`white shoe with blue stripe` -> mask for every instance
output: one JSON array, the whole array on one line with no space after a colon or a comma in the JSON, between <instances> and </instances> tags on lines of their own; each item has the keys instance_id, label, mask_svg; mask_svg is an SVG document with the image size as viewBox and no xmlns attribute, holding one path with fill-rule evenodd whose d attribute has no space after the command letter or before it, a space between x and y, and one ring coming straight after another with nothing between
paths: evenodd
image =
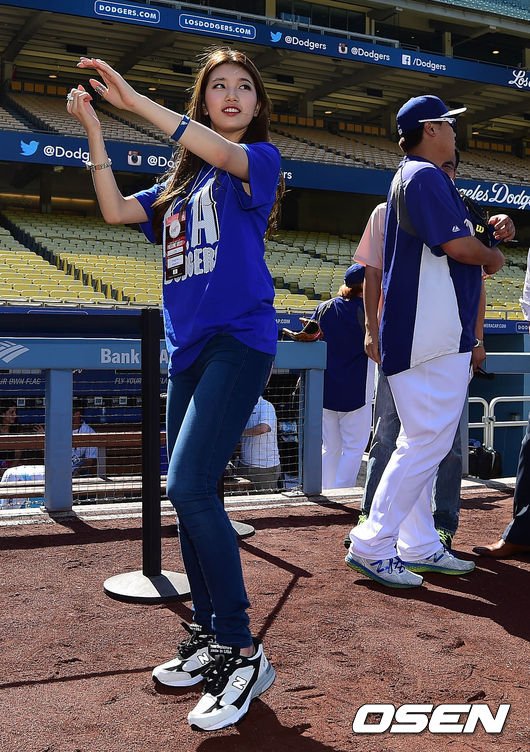
<instances>
[{"instance_id":1,"label":"white shoe with blue stripe","mask_svg":"<svg viewBox=\"0 0 530 752\"><path fill-rule=\"evenodd\" d=\"M404 561L403 563L407 570L414 573L423 572L432 572L453 575L458 575L468 573L475 569L475 562L456 558L450 551L443 547L430 556L416 561Z\"/></svg>"},{"instance_id":2,"label":"white shoe with blue stripe","mask_svg":"<svg viewBox=\"0 0 530 752\"><path fill-rule=\"evenodd\" d=\"M346 565L355 571L367 576L380 584L395 588L408 588L421 586L423 582L423 578L419 575L407 570L400 558L396 556L392 558L375 560L362 557L349 551L345 558Z\"/></svg>"}]
</instances>

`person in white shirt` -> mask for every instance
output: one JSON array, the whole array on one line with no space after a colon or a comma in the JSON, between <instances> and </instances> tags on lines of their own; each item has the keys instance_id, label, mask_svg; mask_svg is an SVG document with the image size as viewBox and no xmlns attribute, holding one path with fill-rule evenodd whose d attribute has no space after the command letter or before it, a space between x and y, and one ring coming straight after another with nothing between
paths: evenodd
<instances>
[{"instance_id":1,"label":"person in white shirt","mask_svg":"<svg viewBox=\"0 0 530 752\"><path fill-rule=\"evenodd\" d=\"M274 406L268 401L260 397L254 408L241 437L239 470L242 476L251 481L253 485L253 490L276 490L280 472L280 462L277 438L277 420Z\"/></svg>"},{"instance_id":2,"label":"person in white shirt","mask_svg":"<svg viewBox=\"0 0 530 752\"><path fill-rule=\"evenodd\" d=\"M92 475L96 473L97 467L97 447L86 446L72 447L72 475ZM72 434L95 434L94 429L85 422L83 418L82 407L74 405L72 421Z\"/></svg>"},{"instance_id":3,"label":"person in white shirt","mask_svg":"<svg viewBox=\"0 0 530 752\"><path fill-rule=\"evenodd\" d=\"M81 475L92 475L96 474L97 468L97 461L98 451L97 447L87 446L72 446L72 475L76 476ZM77 404L77 398L74 398L74 402L72 412L72 434L95 434L94 429L84 421L82 404ZM34 472L39 475L39 479L44 478L44 465L33 465L34 468L39 468ZM39 434L44 433L45 429L43 424L38 424L33 427L33 432Z\"/></svg>"}]
</instances>

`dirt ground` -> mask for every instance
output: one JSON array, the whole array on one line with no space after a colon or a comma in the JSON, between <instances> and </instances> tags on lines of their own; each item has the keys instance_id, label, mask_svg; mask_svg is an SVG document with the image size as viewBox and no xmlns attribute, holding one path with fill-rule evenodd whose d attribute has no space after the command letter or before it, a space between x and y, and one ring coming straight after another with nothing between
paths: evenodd
<instances>
[{"instance_id":1,"label":"dirt ground","mask_svg":"<svg viewBox=\"0 0 530 752\"><path fill-rule=\"evenodd\" d=\"M319 499L304 505L246 509L231 505L231 517L255 525L256 535L240 543L252 609L250 613L255 633L264 639L267 653L277 669L277 680L270 690L252 704L249 714L237 727L209 734L192 731L185 722L188 710L196 703L201 689L169 690L156 688L151 681L151 667L171 657L181 636L179 621L191 617L188 602L152 605L126 603L108 598L101 585L109 576L141 568L141 520L136 516L84 514L65 519L0 517L1 606L0 746L3 752L297 752L490 752L524 752L529 749L530 651L530 557L502 562L479 559L477 571L466 577L427 576L423 588L406 591L386 590L346 568L342 539L357 517L357 503ZM486 702L494 713L501 702L512 706L502 733L489 736L480 726L473 734L352 734L352 721L360 705L381 702L394 704ZM511 516L512 498L506 491L483 488L465 493L456 549L470 558L473 545L494 540ZM173 516L164 516L162 531L163 569L179 571L181 566Z\"/></svg>"}]
</instances>

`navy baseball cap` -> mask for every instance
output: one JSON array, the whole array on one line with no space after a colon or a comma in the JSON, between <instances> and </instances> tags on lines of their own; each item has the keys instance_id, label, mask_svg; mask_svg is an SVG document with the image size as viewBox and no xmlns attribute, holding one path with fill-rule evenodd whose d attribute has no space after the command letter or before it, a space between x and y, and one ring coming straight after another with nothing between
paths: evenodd
<instances>
[{"instance_id":1,"label":"navy baseball cap","mask_svg":"<svg viewBox=\"0 0 530 752\"><path fill-rule=\"evenodd\" d=\"M424 95L409 99L400 109L397 114L396 118L398 134L401 136L419 127L422 123L429 122L441 122L448 120L466 111L465 107L449 110L446 104L439 97L432 95Z\"/></svg>"},{"instance_id":2,"label":"navy baseball cap","mask_svg":"<svg viewBox=\"0 0 530 752\"><path fill-rule=\"evenodd\" d=\"M365 267L362 265L357 263L349 267L346 271L344 281L347 286L351 288L354 284L358 284L363 282L365 274Z\"/></svg>"}]
</instances>

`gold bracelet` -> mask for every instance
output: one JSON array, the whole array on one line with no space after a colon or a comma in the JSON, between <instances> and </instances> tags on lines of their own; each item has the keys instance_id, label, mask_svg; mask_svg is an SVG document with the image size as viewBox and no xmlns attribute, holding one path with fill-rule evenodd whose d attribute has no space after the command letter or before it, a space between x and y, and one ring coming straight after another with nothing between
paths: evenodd
<instances>
[{"instance_id":1,"label":"gold bracelet","mask_svg":"<svg viewBox=\"0 0 530 752\"><path fill-rule=\"evenodd\" d=\"M105 169L112 165L112 161L109 156L106 161L102 163L95 164L88 160L88 161L84 162L86 169L92 172Z\"/></svg>"}]
</instances>

